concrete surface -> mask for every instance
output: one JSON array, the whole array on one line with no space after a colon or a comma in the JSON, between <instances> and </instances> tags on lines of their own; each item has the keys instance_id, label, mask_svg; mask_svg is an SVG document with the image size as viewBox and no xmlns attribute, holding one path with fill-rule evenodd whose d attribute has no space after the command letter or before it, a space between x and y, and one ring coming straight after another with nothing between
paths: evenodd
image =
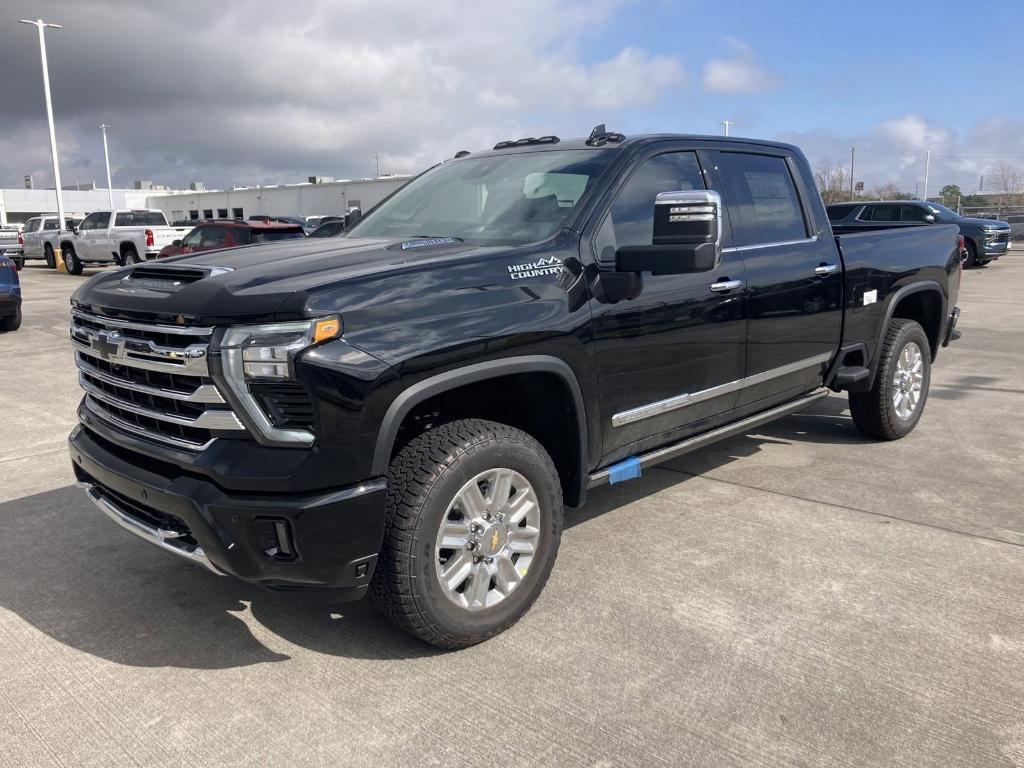
<instances>
[{"instance_id":1,"label":"concrete surface","mask_svg":"<svg viewBox=\"0 0 1024 768\"><path fill-rule=\"evenodd\" d=\"M597 491L586 508L570 516L552 581L529 615L506 635L465 652L442 654L400 634L360 603L335 611L285 601L179 562L112 526L72 487L63 445L78 397L66 336L67 296L80 280L31 266L24 273L26 326L0 339L4 402L0 454L0 766L520 765L539 766L817 765L1024 766L1024 383L1024 255L1018 252L985 269L966 272L961 296L963 340L940 355L924 420L909 438L885 445L860 438L839 395L804 412L647 473L641 480Z\"/></svg>"}]
</instances>

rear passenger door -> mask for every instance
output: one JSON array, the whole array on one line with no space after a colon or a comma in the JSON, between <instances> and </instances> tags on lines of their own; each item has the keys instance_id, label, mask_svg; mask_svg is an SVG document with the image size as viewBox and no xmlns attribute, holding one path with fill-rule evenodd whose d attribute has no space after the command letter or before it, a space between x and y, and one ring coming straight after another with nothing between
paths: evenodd
<instances>
[{"instance_id":1,"label":"rear passenger door","mask_svg":"<svg viewBox=\"0 0 1024 768\"><path fill-rule=\"evenodd\" d=\"M841 334L842 310L842 272L837 249L828 232L817 231L815 213L808 203L813 188L800 177L795 159L779 149L766 153L721 151L714 153L733 235L730 251L742 255L747 279L747 335L745 377L736 406L768 407L821 384L821 374L838 347Z\"/></svg>"}]
</instances>

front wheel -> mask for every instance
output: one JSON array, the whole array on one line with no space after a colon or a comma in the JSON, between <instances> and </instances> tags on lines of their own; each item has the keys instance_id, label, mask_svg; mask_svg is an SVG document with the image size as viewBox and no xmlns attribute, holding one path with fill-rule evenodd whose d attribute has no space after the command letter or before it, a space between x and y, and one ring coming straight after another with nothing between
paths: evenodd
<instances>
[{"instance_id":1,"label":"front wheel","mask_svg":"<svg viewBox=\"0 0 1024 768\"><path fill-rule=\"evenodd\" d=\"M448 649L463 648L491 638L513 625L530 607L545 585L556 558L562 527L563 507L558 473L544 448L532 436L504 424L471 419L451 422L418 435L396 454L389 469L384 543L371 584L371 593L380 611L402 629L436 646Z\"/></svg>"},{"instance_id":2,"label":"front wheel","mask_svg":"<svg viewBox=\"0 0 1024 768\"><path fill-rule=\"evenodd\" d=\"M869 391L861 393L851 392L849 398L851 414L858 429L868 436L886 440L899 439L910 433L920 419L927 399L930 382L930 344L922 327L914 320L895 318L890 321L880 352L879 362L872 387Z\"/></svg>"},{"instance_id":3,"label":"front wheel","mask_svg":"<svg viewBox=\"0 0 1024 768\"><path fill-rule=\"evenodd\" d=\"M25 261L24 257L12 257L11 261L14 265L16 271L22 271L24 267Z\"/></svg>"},{"instance_id":4,"label":"front wheel","mask_svg":"<svg viewBox=\"0 0 1024 768\"><path fill-rule=\"evenodd\" d=\"M62 256L67 272L73 275L80 275L84 269L84 265L78 257L73 246L69 242L62 250Z\"/></svg>"}]
</instances>

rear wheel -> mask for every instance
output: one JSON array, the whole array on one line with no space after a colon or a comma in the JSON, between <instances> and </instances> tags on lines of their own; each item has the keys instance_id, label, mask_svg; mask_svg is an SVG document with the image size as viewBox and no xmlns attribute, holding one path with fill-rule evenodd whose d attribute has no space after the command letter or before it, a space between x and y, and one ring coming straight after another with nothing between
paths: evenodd
<instances>
[{"instance_id":1,"label":"rear wheel","mask_svg":"<svg viewBox=\"0 0 1024 768\"><path fill-rule=\"evenodd\" d=\"M137 251L134 247L129 246L124 249L121 256L122 260L122 265L132 265L140 263L141 261Z\"/></svg>"},{"instance_id":2,"label":"rear wheel","mask_svg":"<svg viewBox=\"0 0 1024 768\"><path fill-rule=\"evenodd\" d=\"M849 398L851 414L858 429L868 436L886 440L898 439L910 433L920 419L926 402L930 383L930 345L923 328L914 320L896 318L891 320L883 342L873 385L869 391L861 393L851 392Z\"/></svg>"},{"instance_id":3,"label":"rear wheel","mask_svg":"<svg viewBox=\"0 0 1024 768\"><path fill-rule=\"evenodd\" d=\"M22 311L20 306L18 306L14 314L0 318L0 331L5 332L9 332L18 330L22 323Z\"/></svg>"},{"instance_id":4,"label":"rear wheel","mask_svg":"<svg viewBox=\"0 0 1024 768\"><path fill-rule=\"evenodd\" d=\"M56 268L56 261L54 252L52 247L48 242L44 247L44 256L47 268L54 269Z\"/></svg>"},{"instance_id":5,"label":"rear wheel","mask_svg":"<svg viewBox=\"0 0 1024 768\"><path fill-rule=\"evenodd\" d=\"M84 269L84 265L78 257L73 246L68 242L62 250L62 258L68 273L74 275L80 275Z\"/></svg>"},{"instance_id":6,"label":"rear wheel","mask_svg":"<svg viewBox=\"0 0 1024 768\"><path fill-rule=\"evenodd\" d=\"M385 538L371 585L373 599L382 613L404 630L437 647L455 649L479 643L508 629L527 611L542 590L556 558L562 527L562 497L557 471L543 447L527 433L502 424L474 419L451 422L414 437L396 456L389 467Z\"/></svg>"}]
</instances>

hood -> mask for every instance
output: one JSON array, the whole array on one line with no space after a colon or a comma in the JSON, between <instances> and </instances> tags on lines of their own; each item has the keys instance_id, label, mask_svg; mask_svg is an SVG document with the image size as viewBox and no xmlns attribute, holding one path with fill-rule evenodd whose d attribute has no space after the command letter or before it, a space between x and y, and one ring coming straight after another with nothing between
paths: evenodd
<instances>
[{"instance_id":1,"label":"hood","mask_svg":"<svg viewBox=\"0 0 1024 768\"><path fill-rule=\"evenodd\" d=\"M989 227L997 229L1004 229L1009 230L1011 226L1007 222L999 220L968 217L963 217L958 220L958 223L981 227Z\"/></svg>"},{"instance_id":2,"label":"hood","mask_svg":"<svg viewBox=\"0 0 1024 768\"><path fill-rule=\"evenodd\" d=\"M284 318L274 316L280 306L290 295L364 276L413 268L426 262L463 258L467 252L489 253L508 249L472 245L448 238L422 239L337 238L280 241L261 245L193 253L99 273L77 290L72 300L107 315L121 312L142 313L158 320L210 323L253 322Z\"/></svg>"}]
</instances>

